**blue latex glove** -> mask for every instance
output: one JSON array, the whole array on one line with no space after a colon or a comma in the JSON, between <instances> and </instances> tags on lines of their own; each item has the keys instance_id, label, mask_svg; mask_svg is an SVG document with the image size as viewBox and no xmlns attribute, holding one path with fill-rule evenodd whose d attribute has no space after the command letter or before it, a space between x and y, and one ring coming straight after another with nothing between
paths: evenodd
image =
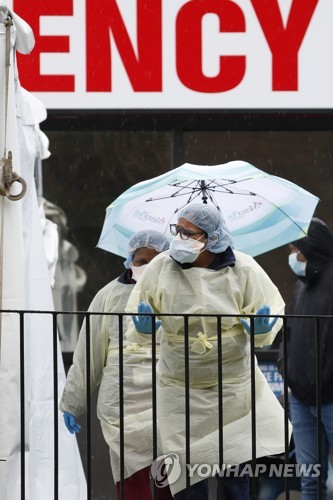
<instances>
[{"instance_id":1,"label":"blue latex glove","mask_svg":"<svg viewBox=\"0 0 333 500\"><path fill-rule=\"evenodd\" d=\"M256 314L261 315L267 315L267 317L254 317L254 335L261 334L265 334L271 331L273 327L278 319L278 317L276 317L269 323L270 306L264 305L257 310ZM240 319L240 321L247 332L251 334L251 328L250 324L244 319Z\"/></svg>"},{"instance_id":2,"label":"blue latex glove","mask_svg":"<svg viewBox=\"0 0 333 500\"><path fill-rule=\"evenodd\" d=\"M138 315L140 316L132 316L132 319L135 325L136 329L139 333L150 334L152 333L152 317L148 316L144 316ZM138 306L138 313L153 314L153 310L150 304L146 304L142 301ZM156 330L161 326L162 322L161 320L156 320Z\"/></svg>"},{"instance_id":3,"label":"blue latex glove","mask_svg":"<svg viewBox=\"0 0 333 500\"><path fill-rule=\"evenodd\" d=\"M81 427L81 425L77 424L75 416L67 412L64 412L63 414L64 420L66 427L71 434L77 433L80 431Z\"/></svg>"}]
</instances>

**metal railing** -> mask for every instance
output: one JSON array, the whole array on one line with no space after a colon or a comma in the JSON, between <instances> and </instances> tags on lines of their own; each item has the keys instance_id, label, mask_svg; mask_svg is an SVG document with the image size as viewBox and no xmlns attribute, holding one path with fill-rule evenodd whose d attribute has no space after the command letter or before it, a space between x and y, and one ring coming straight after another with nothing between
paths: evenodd
<instances>
[{"instance_id":1,"label":"metal railing","mask_svg":"<svg viewBox=\"0 0 333 500\"><path fill-rule=\"evenodd\" d=\"M21 444L20 448L21 456L21 500L25 500L26 465L25 460L25 443L26 439L25 430L26 419L25 400L25 389L26 383L25 376L25 318L29 315L50 315L52 319L53 386L54 438L54 472L53 499L59 500L59 454L58 407L59 396L58 377L58 353L59 347L57 325L58 315L76 314L85 319L86 351L86 388L91 386L91 359L90 344L91 336L95 334L90 329L90 320L92 315L114 316L118 317L119 339L119 402L120 450L120 498L124 500L124 468L125 464L124 447L124 367L123 362L124 340L124 319L128 314L85 312L43 311L21 310L2 310L3 314L15 315L19 317L20 359L19 367L20 373L20 422ZM183 317L184 331L184 377L186 464L191 464L191 453L190 430L191 426L190 403L189 328L189 319L193 317L216 317L216 325L218 360L218 415L219 435L218 439L219 457L219 463L224 465L223 448L223 351L223 333L222 322L223 318L238 317L234 315L193 315L183 314L176 317ZM321 464L322 451L321 444L321 408L321 368L320 364L321 342L320 320L332 320L333 316L309 316L285 315L281 317L283 321L282 339L288 330L288 321L292 318L297 319L301 318L314 321L314 342L316 354L316 365L317 455L317 463ZM255 379L256 359L255 336L250 334L251 408L252 470L255 470L256 462L257 433L256 422L256 392ZM157 405L156 390L157 374L156 369L157 347L153 321L153 334L151 338L152 366L152 430L153 438L152 461L156 459L158 454L157 433ZM288 342L283 342L284 400L284 437L285 449L284 458L285 464L289 464L289 443L290 439L288 427ZM91 435L91 393L87 390L87 402L86 423L87 435L86 464L87 500L92 500ZM252 478L251 498L255 499L257 494L256 485L256 478ZM289 500L289 478L285 476L285 498ZM318 479L318 500L322 498L321 478L319 474ZM257 315L249 315L251 330L254 331L254 320ZM153 483L153 499L157 498L157 485ZM190 488L190 478L188 473L186 479L186 489ZM161 319L172 314L158 314ZM188 490L187 498L191 498Z\"/></svg>"}]
</instances>

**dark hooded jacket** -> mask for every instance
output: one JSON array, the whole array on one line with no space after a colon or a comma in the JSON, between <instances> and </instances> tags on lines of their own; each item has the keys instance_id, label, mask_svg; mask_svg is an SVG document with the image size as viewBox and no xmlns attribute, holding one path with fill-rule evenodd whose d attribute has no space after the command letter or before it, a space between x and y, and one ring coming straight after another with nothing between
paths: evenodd
<instances>
[{"instance_id":1,"label":"dark hooded jacket","mask_svg":"<svg viewBox=\"0 0 333 500\"><path fill-rule=\"evenodd\" d=\"M333 315L333 235L325 224L321 220L313 218L309 227L308 236L293 243L307 259L306 276L298 279L294 289L291 306L287 313L297 315ZM316 329L316 319L292 318L288 320L287 334L288 350L288 385L296 397L303 402L310 405L316 405L316 360L317 356L315 335ZM333 402L333 319L323 318L318 320L320 335L320 360L321 396L323 404ZM281 345L280 353L284 352Z\"/></svg>"}]
</instances>

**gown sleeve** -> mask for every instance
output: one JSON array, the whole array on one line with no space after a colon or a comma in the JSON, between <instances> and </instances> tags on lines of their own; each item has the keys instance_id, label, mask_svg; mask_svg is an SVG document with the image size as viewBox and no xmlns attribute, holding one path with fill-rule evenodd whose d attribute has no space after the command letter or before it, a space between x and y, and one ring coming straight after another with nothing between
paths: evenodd
<instances>
[{"instance_id":1,"label":"gown sleeve","mask_svg":"<svg viewBox=\"0 0 333 500\"><path fill-rule=\"evenodd\" d=\"M84 413L86 409L86 318L81 327L78 341L73 356L73 363L69 370L59 407L61 411L66 411L77 417ZM101 380L107 356L109 339L106 318L103 314L93 314L89 317L90 327L90 383L91 393L95 390ZM105 311L105 304L107 294L103 288L97 294L88 308L88 312L101 312Z\"/></svg>"},{"instance_id":2,"label":"gown sleeve","mask_svg":"<svg viewBox=\"0 0 333 500\"><path fill-rule=\"evenodd\" d=\"M283 315L284 313L285 304L279 291L267 274L255 260L249 257L249 264L246 270L247 277L243 302L243 306L241 312L243 314L255 314L259 308L265 304L269 306L272 315ZM271 345L278 331L282 328L283 321L280 317L273 327L271 331L266 334L261 334L255 335L255 347L261 347Z\"/></svg>"}]
</instances>

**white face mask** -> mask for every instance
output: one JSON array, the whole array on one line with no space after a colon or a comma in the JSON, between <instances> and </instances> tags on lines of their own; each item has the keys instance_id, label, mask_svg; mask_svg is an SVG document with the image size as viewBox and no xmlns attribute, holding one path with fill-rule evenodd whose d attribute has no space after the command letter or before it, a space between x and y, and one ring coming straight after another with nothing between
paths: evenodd
<instances>
[{"instance_id":1,"label":"white face mask","mask_svg":"<svg viewBox=\"0 0 333 500\"><path fill-rule=\"evenodd\" d=\"M299 261L297 260L297 256L299 252L294 252L290 254L289 253L288 262L290 267L296 275L301 276L305 276L306 274L306 262Z\"/></svg>"},{"instance_id":2,"label":"white face mask","mask_svg":"<svg viewBox=\"0 0 333 500\"><path fill-rule=\"evenodd\" d=\"M205 245L203 242L190 238L186 240L182 240L178 234L172 241L169 248L171 256L177 261L181 263L193 263L197 258L201 252Z\"/></svg>"},{"instance_id":3,"label":"white face mask","mask_svg":"<svg viewBox=\"0 0 333 500\"><path fill-rule=\"evenodd\" d=\"M135 281L139 281L138 280L147 266L149 264L145 264L141 266L135 266L131 264L130 267L132 271L132 277Z\"/></svg>"}]
</instances>

